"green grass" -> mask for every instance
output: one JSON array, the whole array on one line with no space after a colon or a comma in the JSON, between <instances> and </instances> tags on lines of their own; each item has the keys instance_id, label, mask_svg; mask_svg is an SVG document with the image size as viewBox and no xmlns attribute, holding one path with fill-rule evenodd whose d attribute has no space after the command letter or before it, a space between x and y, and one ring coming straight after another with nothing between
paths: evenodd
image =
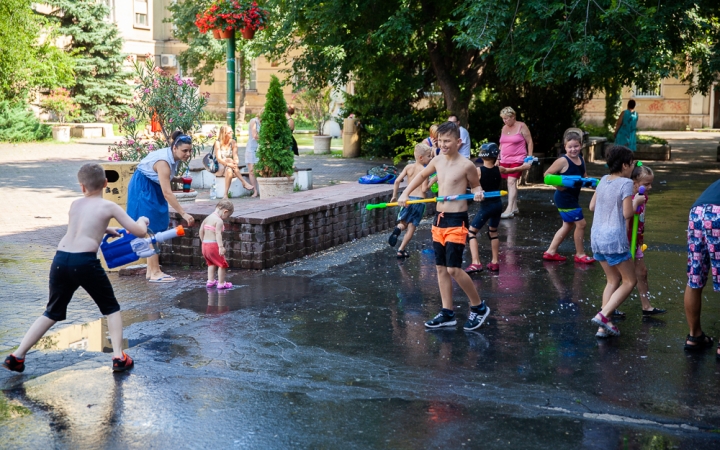
<instances>
[{"instance_id":1,"label":"green grass","mask_svg":"<svg viewBox=\"0 0 720 450\"><path fill-rule=\"evenodd\" d=\"M18 417L26 416L31 414L31 411L27 408L23 406L14 404L9 402L8 401L4 394L0 393L0 421L11 419Z\"/></svg>"}]
</instances>

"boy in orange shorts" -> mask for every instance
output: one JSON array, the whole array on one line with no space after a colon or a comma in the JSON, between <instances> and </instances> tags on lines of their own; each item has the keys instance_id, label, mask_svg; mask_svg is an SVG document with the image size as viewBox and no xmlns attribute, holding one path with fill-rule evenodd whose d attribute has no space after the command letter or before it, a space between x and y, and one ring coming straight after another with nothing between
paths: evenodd
<instances>
[{"instance_id":1,"label":"boy in orange shorts","mask_svg":"<svg viewBox=\"0 0 720 450\"><path fill-rule=\"evenodd\" d=\"M467 201L451 201L437 204L437 214L432 228L433 246L435 252L436 266L442 302L442 310L432 319L424 324L428 328L452 327L457 323L453 309L452 288L452 280L455 280L468 297L471 306L468 318L463 328L468 331L479 328L490 313L490 309L481 300L470 277L462 269L462 258L468 234L468 224ZM475 201L483 201L484 194L479 182L474 164L457 152L461 143L459 127L455 123L447 122L438 127L438 145L441 151L409 184L398 201L399 206L404 207L411 193L436 171L440 196L445 196L465 194L467 187L471 189Z\"/></svg>"}]
</instances>

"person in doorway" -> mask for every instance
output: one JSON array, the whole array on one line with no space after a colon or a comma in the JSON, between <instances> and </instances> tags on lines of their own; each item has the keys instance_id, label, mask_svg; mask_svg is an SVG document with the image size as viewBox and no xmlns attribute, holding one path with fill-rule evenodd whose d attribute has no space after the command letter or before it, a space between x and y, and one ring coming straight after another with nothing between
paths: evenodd
<instances>
[{"instance_id":1,"label":"person in doorway","mask_svg":"<svg viewBox=\"0 0 720 450\"><path fill-rule=\"evenodd\" d=\"M214 155L220 165L219 169L215 176L224 176L225 180L225 186L223 198L227 199L233 177L239 178L244 188L251 191L255 190L255 186L247 182L241 174L238 164L239 160L236 141L232 137L232 131L231 127L227 125L223 125L219 130L218 137L213 148Z\"/></svg>"},{"instance_id":2,"label":"person in doorway","mask_svg":"<svg viewBox=\"0 0 720 450\"><path fill-rule=\"evenodd\" d=\"M684 301L685 311L690 333L686 336L685 349L690 351L707 349L713 347L713 339L705 335L701 327L702 292L709 278L715 292L720 292L720 178L707 188L693 204L690 211L687 235L687 245L688 259L687 270L688 282L685 290ZM720 347L716 356L720 361Z\"/></svg>"},{"instance_id":3,"label":"person in doorway","mask_svg":"<svg viewBox=\"0 0 720 450\"><path fill-rule=\"evenodd\" d=\"M286 116L291 133L295 131L295 122L292 116L293 116L295 112L295 108L291 105L289 105L286 112ZM297 142L292 134L292 150L295 156L299 156L299 150Z\"/></svg>"},{"instance_id":4,"label":"person in doorway","mask_svg":"<svg viewBox=\"0 0 720 450\"><path fill-rule=\"evenodd\" d=\"M525 123L517 121L515 111L510 107L505 107L500 111L500 115L504 123L499 141L500 145L500 151L499 166L507 168L515 168L523 165L525 156L532 156L534 146L531 134ZM518 182L522 175L522 172L512 172L502 174L502 178L507 179L508 191L508 203L504 212L502 213L501 218L506 219L511 218L519 212L517 204L518 186Z\"/></svg>"},{"instance_id":5,"label":"person in doorway","mask_svg":"<svg viewBox=\"0 0 720 450\"><path fill-rule=\"evenodd\" d=\"M176 181L182 181L181 177L176 176L178 164L182 161L188 162L192 155L192 138L178 130L171 135L172 146L152 151L140 161L128 187L127 214L134 219L144 216L149 218L149 228L155 233L167 230L169 226L169 204L191 227L195 222L193 216L185 212L172 191L171 182ZM146 280L156 283L164 283L177 281L174 277L164 274L160 268L158 254L147 258Z\"/></svg>"},{"instance_id":6,"label":"person in doorway","mask_svg":"<svg viewBox=\"0 0 720 450\"><path fill-rule=\"evenodd\" d=\"M254 192L251 197L258 197L258 186L254 171L254 166L258 161L256 153L258 145L261 122L262 109L258 114L258 115L249 121L248 126L248 140L245 151L245 162L248 169L250 183L255 187Z\"/></svg>"},{"instance_id":7,"label":"person in doorway","mask_svg":"<svg viewBox=\"0 0 720 450\"><path fill-rule=\"evenodd\" d=\"M435 317L425 323L426 327L432 329L455 326L457 322L453 304L453 279L467 296L470 304L470 311L463 330L471 331L480 327L489 315L490 309L481 299L469 275L462 270L462 258L468 234L468 205L466 201L450 201L437 204L438 212L433 224L432 231L436 268L442 303L442 309ZM441 149L441 156L432 159L428 165L412 180L398 200L399 206L406 207L409 195L425 182L432 174L438 172L439 196L463 195L469 187L474 196L474 201L483 201L484 194L479 182L474 164L457 152L461 143L459 126L452 122L447 122L438 127L438 143Z\"/></svg>"},{"instance_id":8,"label":"person in doorway","mask_svg":"<svg viewBox=\"0 0 720 450\"><path fill-rule=\"evenodd\" d=\"M104 170L100 165L90 163L82 166L78 173L78 180L84 197L74 201L70 208L67 232L60 242L51 265L49 280L50 288L49 301L45 312L37 319L26 333L17 349L5 359L3 365L6 369L22 373L25 369L25 358L27 353L56 322L65 320L68 305L77 289L81 286L96 303L102 314L107 316L107 324L113 350L112 371L119 372L131 369L135 362L122 350L123 337L122 320L119 306L111 284L97 257L99 247L104 235L119 236L116 228L108 227L110 219L115 219L129 232L136 236L144 236L147 232L148 218L140 217L135 221L118 205L102 198L103 191L107 184Z\"/></svg>"},{"instance_id":9,"label":"person in doorway","mask_svg":"<svg viewBox=\"0 0 720 450\"><path fill-rule=\"evenodd\" d=\"M632 150L633 152L636 151L636 136L637 130L638 114L635 110L636 102L632 99L628 101L627 108L620 115L616 124L614 135L616 145L622 145Z\"/></svg>"},{"instance_id":10,"label":"person in doorway","mask_svg":"<svg viewBox=\"0 0 720 450\"><path fill-rule=\"evenodd\" d=\"M468 130L464 127L460 125L457 115L451 114L448 118L448 122L455 123L458 127L460 131L460 135L461 143L458 153L462 156L468 159L471 157L470 148L471 150L471 142Z\"/></svg>"}]
</instances>

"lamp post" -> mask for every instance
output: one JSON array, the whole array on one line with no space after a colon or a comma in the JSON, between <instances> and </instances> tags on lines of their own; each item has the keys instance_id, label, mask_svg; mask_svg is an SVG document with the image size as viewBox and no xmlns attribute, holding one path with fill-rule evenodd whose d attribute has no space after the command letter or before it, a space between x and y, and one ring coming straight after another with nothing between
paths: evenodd
<instances>
[{"instance_id":1,"label":"lamp post","mask_svg":"<svg viewBox=\"0 0 720 450\"><path fill-rule=\"evenodd\" d=\"M235 36L235 29L233 29L231 36L227 40L226 46L227 72L227 124L231 127L233 139L235 139L236 111L235 110L235 80L236 76L235 71L236 66L235 59L235 47L236 43Z\"/></svg>"}]
</instances>

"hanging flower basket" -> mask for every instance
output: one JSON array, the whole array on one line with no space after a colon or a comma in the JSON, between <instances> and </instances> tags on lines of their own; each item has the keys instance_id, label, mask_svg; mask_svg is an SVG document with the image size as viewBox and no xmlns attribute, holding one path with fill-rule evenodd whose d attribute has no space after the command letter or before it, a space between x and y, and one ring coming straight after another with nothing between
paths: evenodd
<instances>
[{"instance_id":1,"label":"hanging flower basket","mask_svg":"<svg viewBox=\"0 0 720 450\"><path fill-rule=\"evenodd\" d=\"M213 30L213 34L216 39L229 39L233 37L236 29L230 28L220 30L216 29Z\"/></svg>"},{"instance_id":2,"label":"hanging flower basket","mask_svg":"<svg viewBox=\"0 0 720 450\"><path fill-rule=\"evenodd\" d=\"M248 40L252 40L254 37L256 29L246 27L241 30L242 35L244 39Z\"/></svg>"},{"instance_id":3,"label":"hanging flower basket","mask_svg":"<svg viewBox=\"0 0 720 450\"><path fill-rule=\"evenodd\" d=\"M200 32L204 34L211 30L216 38L224 33L224 37L220 37L220 39L226 39L232 36L232 32L236 29L249 30L243 32L244 39L252 39L255 31L262 30L266 26L269 16L269 12L258 6L257 2L253 1L251 2L239 0L216 0L210 7L201 13L197 14L195 24Z\"/></svg>"}]
</instances>

